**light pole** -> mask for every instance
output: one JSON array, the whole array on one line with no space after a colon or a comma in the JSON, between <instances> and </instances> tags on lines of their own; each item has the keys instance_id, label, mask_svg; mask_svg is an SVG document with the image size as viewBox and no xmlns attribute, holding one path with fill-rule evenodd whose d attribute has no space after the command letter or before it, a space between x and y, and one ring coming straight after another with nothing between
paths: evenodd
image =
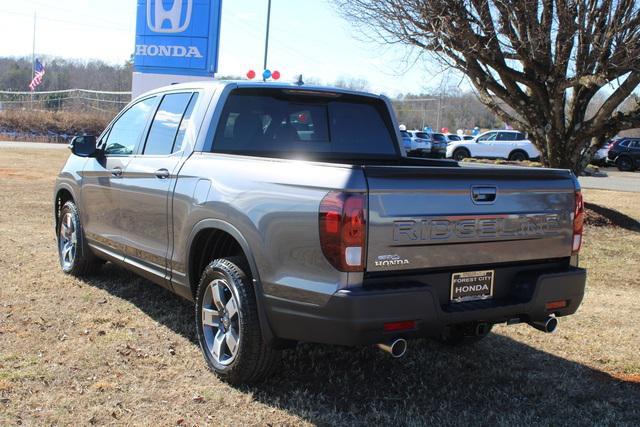
<instances>
[{"instance_id":1,"label":"light pole","mask_svg":"<svg viewBox=\"0 0 640 427\"><path fill-rule=\"evenodd\" d=\"M268 0L267 22L266 25L265 47L264 56L263 79L263 81L266 81L266 77L265 77L264 73L267 69L268 50L269 40L270 20L271 4L271 0Z\"/></svg>"}]
</instances>

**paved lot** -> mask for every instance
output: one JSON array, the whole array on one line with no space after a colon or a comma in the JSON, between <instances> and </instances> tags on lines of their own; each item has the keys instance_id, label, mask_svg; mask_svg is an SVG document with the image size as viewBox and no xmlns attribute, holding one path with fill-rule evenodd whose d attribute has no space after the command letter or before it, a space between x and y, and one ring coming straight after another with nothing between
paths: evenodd
<instances>
[{"instance_id":1,"label":"paved lot","mask_svg":"<svg viewBox=\"0 0 640 427\"><path fill-rule=\"evenodd\" d=\"M608 177L580 177L579 181L583 188L600 189L606 190L636 192L640 193L640 171L634 172L621 172L614 168L600 168L608 173ZM67 144L28 142L0 141L0 148L21 148L44 149L67 149Z\"/></svg>"},{"instance_id":2,"label":"paved lot","mask_svg":"<svg viewBox=\"0 0 640 427\"><path fill-rule=\"evenodd\" d=\"M7 141L0 141L0 148L22 148L45 149L66 149L68 144L54 143L25 142Z\"/></svg>"},{"instance_id":3,"label":"paved lot","mask_svg":"<svg viewBox=\"0 0 640 427\"><path fill-rule=\"evenodd\" d=\"M621 172L614 168L601 168L601 170L607 173L609 177L580 177L579 180L582 187L586 188L619 191L637 192L640 193L640 171L632 172Z\"/></svg>"}]
</instances>

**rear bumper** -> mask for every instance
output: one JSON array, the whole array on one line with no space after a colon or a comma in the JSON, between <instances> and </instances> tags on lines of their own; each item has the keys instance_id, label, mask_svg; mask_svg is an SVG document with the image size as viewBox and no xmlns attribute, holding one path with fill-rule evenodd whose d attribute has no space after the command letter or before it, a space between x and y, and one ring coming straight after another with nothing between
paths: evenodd
<instances>
[{"instance_id":1,"label":"rear bumper","mask_svg":"<svg viewBox=\"0 0 640 427\"><path fill-rule=\"evenodd\" d=\"M454 304L444 304L435 287L427 286L369 290L362 288L338 291L332 296L327 304L321 307L297 304L281 300L269 302L269 319L276 336L293 340L344 345L360 345L376 343L398 336L408 338L437 337L450 325L475 322L500 323L515 319L522 321L541 320L552 314L563 316L574 314L583 299L587 270L571 267L563 271L520 278L521 283L513 283L512 289L529 288L525 293L513 292L509 297L497 299ZM416 329L403 332L384 332L384 323L415 319ZM545 307L546 302L568 299L567 307L549 312Z\"/></svg>"}]
</instances>

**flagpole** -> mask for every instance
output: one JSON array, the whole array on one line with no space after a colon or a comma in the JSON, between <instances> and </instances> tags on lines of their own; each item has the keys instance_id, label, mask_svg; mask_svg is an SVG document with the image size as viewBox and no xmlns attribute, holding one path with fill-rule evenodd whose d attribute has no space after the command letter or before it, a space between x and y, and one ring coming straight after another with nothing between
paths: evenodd
<instances>
[{"instance_id":1,"label":"flagpole","mask_svg":"<svg viewBox=\"0 0 640 427\"><path fill-rule=\"evenodd\" d=\"M34 9L33 28L32 50L32 82L35 75L35 57L36 35L36 12ZM33 110L33 92L32 90L31 97L31 107Z\"/></svg>"}]
</instances>

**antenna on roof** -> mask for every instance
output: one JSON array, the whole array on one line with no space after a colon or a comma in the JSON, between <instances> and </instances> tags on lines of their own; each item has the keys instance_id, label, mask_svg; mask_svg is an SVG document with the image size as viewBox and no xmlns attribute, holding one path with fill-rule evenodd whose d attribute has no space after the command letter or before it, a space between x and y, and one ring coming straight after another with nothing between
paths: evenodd
<instances>
[{"instance_id":1,"label":"antenna on roof","mask_svg":"<svg viewBox=\"0 0 640 427\"><path fill-rule=\"evenodd\" d=\"M302 74L300 74L296 83L299 87L300 86L304 85L303 77Z\"/></svg>"}]
</instances>

